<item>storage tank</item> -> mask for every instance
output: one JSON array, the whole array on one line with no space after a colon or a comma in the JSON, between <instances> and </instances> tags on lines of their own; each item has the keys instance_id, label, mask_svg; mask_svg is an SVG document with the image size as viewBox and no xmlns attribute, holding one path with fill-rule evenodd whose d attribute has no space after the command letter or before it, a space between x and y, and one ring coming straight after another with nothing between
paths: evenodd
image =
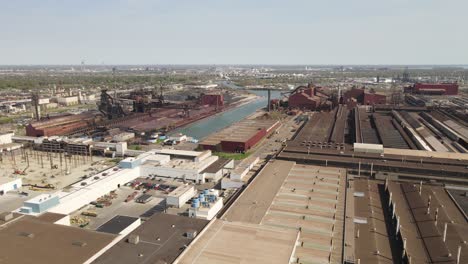
<instances>
[{"instance_id":1,"label":"storage tank","mask_svg":"<svg viewBox=\"0 0 468 264\"><path fill-rule=\"evenodd\" d=\"M200 192L199 197L200 202L204 202L205 200L205 196L202 192L201 194Z\"/></svg>"},{"instance_id":2,"label":"storage tank","mask_svg":"<svg viewBox=\"0 0 468 264\"><path fill-rule=\"evenodd\" d=\"M199 208L200 204L200 202L198 198L196 198L192 200L192 205L191 203L192 208Z\"/></svg>"},{"instance_id":3,"label":"storage tank","mask_svg":"<svg viewBox=\"0 0 468 264\"><path fill-rule=\"evenodd\" d=\"M208 195L209 194L209 190L207 189L206 188L203 192L204 195Z\"/></svg>"}]
</instances>

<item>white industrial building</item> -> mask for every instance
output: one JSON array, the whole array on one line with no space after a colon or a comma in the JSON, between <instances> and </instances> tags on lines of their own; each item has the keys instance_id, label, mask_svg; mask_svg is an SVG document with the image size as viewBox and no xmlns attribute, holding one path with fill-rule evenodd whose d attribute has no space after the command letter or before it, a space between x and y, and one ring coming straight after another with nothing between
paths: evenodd
<instances>
[{"instance_id":1,"label":"white industrial building","mask_svg":"<svg viewBox=\"0 0 468 264\"><path fill-rule=\"evenodd\" d=\"M135 138L135 133L127 132L124 132L117 134L113 136L113 141L120 142L122 142L130 140Z\"/></svg>"},{"instance_id":2,"label":"white industrial building","mask_svg":"<svg viewBox=\"0 0 468 264\"><path fill-rule=\"evenodd\" d=\"M254 157L252 156L246 159L245 159L232 171L230 176L231 180L238 181L242 181L245 176L259 161L259 157Z\"/></svg>"},{"instance_id":3,"label":"white industrial building","mask_svg":"<svg viewBox=\"0 0 468 264\"><path fill-rule=\"evenodd\" d=\"M188 201L197 194L195 187L192 185L182 185L180 186L179 186L174 190L170 193L168 195L166 199L166 204L170 206L173 206L179 208L181 207Z\"/></svg>"},{"instance_id":4,"label":"white industrial building","mask_svg":"<svg viewBox=\"0 0 468 264\"><path fill-rule=\"evenodd\" d=\"M0 133L0 145L4 144L8 144L12 143L12 138L14 135L13 131L8 133Z\"/></svg>"},{"instance_id":5,"label":"white industrial building","mask_svg":"<svg viewBox=\"0 0 468 264\"><path fill-rule=\"evenodd\" d=\"M16 210L27 214L30 213L42 213L46 211L53 213L68 215L89 203L129 182L141 177L154 176L158 176L191 180L199 182L205 182L201 171L219 158L216 156L211 156L211 151L200 152L190 151L162 150L153 150L134 157L126 158L120 162L118 167L112 167L93 176L71 185L67 191L58 192L57 195L59 202L43 210L36 211L32 210ZM175 206L179 206L187 201L195 194L194 187L189 185L182 185L187 187L179 187L176 193L170 193L173 197L169 198L169 202ZM220 206L218 204L209 206L216 209ZM203 215L205 211L205 207L199 214ZM210 216L212 211L208 210L207 216Z\"/></svg>"},{"instance_id":6,"label":"white industrial building","mask_svg":"<svg viewBox=\"0 0 468 264\"><path fill-rule=\"evenodd\" d=\"M22 179L20 178L14 178L0 177L0 195L2 195L10 191L16 190L22 186Z\"/></svg>"},{"instance_id":7,"label":"white industrial building","mask_svg":"<svg viewBox=\"0 0 468 264\"><path fill-rule=\"evenodd\" d=\"M205 183L206 180L203 171L212 164L218 160L219 156L212 156L210 151L196 152L198 151L188 151L168 149L160 149L154 150L148 152L156 154L170 156L170 161L166 163L155 164L149 160L146 162L142 162L140 171L142 176L155 176L180 179L192 181L198 183Z\"/></svg>"},{"instance_id":8,"label":"white industrial building","mask_svg":"<svg viewBox=\"0 0 468 264\"><path fill-rule=\"evenodd\" d=\"M115 171L113 167L100 173L76 183L66 192L59 192L60 204L49 210L49 212L63 214L69 214L85 205L90 203L96 200L100 197L139 177L140 175L138 168L134 169L120 169Z\"/></svg>"},{"instance_id":9,"label":"white industrial building","mask_svg":"<svg viewBox=\"0 0 468 264\"><path fill-rule=\"evenodd\" d=\"M383 145L379 144L358 143L354 143L353 148L354 146L354 152L373 153L377 153L381 154L384 152L384 148Z\"/></svg>"},{"instance_id":10,"label":"white industrial building","mask_svg":"<svg viewBox=\"0 0 468 264\"><path fill-rule=\"evenodd\" d=\"M67 97L57 97L57 103L66 106L77 105L79 102L78 97L76 96L71 96Z\"/></svg>"},{"instance_id":11,"label":"white industrial building","mask_svg":"<svg viewBox=\"0 0 468 264\"><path fill-rule=\"evenodd\" d=\"M211 220L216 216L223 206L223 199L219 197L219 191L212 189L208 190L204 190L197 198L193 199L191 206L188 212L189 217L200 218L200 219Z\"/></svg>"}]
</instances>

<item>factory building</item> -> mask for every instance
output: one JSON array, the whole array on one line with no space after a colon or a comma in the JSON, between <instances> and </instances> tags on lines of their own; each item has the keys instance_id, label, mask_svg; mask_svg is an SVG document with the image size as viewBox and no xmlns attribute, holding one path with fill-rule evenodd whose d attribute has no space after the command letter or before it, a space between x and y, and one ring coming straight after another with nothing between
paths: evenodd
<instances>
[{"instance_id":1,"label":"factory building","mask_svg":"<svg viewBox=\"0 0 468 264\"><path fill-rule=\"evenodd\" d=\"M60 203L59 198L57 194L42 194L40 195L35 197L29 200L25 201L23 207L19 208L21 213L30 214L39 214L43 213L56 206Z\"/></svg>"},{"instance_id":2,"label":"factory building","mask_svg":"<svg viewBox=\"0 0 468 264\"><path fill-rule=\"evenodd\" d=\"M313 110L317 109L325 105L328 98L328 96L322 92L320 87L315 87L310 83L307 87L303 86L300 86L293 91L289 97L289 108L295 108Z\"/></svg>"},{"instance_id":3,"label":"factory building","mask_svg":"<svg viewBox=\"0 0 468 264\"><path fill-rule=\"evenodd\" d=\"M78 130L83 129L95 123L95 112L87 112L82 114L72 115L67 115L56 117L51 117L44 120L33 122L26 126L26 135L35 137L46 136L52 136L57 135L59 136L68 134Z\"/></svg>"},{"instance_id":4,"label":"factory building","mask_svg":"<svg viewBox=\"0 0 468 264\"><path fill-rule=\"evenodd\" d=\"M182 249L191 244L198 234L202 233L203 228L209 223L205 220L190 218L183 216L160 213L161 214L155 214L137 228L114 245L96 259L92 264L141 264L152 263L157 264L172 263L181 253Z\"/></svg>"},{"instance_id":5,"label":"factory building","mask_svg":"<svg viewBox=\"0 0 468 264\"><path fill-rule=\"evenodd\" d=\"M198 195L198 197L193 199L191 206L188 213L189 217L191 217L208 220L212 220L223 207L223 199L219 197L218 191L213 189L210 190L206 189Z\"/></svg>"},{"instance_id":6,"label":"factory building","mask_svg":"<svg viewBox=\"0 0 468 264\"><path fill-rule=\"evenodd\" d=\"M56 98L58 104L65 106L69 106L76 105L79 103L79 100L77 96L72 96L68 97L60 97Z\"/></svg>"},{"instance_id":7,"label":"factory building","mask_svg":"<svg viewBox=\"0 0 468 264\"><path fill-rule=\"evenodd\" d=\"M24 216L13 214L13 219L6 221L0 221L0 259L5 263L20 263L75 264L89 264L96 258L111 246L119 241L124 236L117 236L113 234L95 231L63 225L58 222L64 215L52 214L47 213L39 217L29 216Z\"/></svg>"},{"instance_id":8,"label":"factory building","mask_svg":"<svg viewBox=\"0 0 468 264\"><path fill-rule=\"evenodd\" d=\"M166 199L166 205L171 206L179 208L192 198L192 197L196 195L196 191L194 186L192 185L181 185L174 190L170 193L168 195Z\"/></svg>"},{"instance_id":9,"label":"factory building","mask_svg":"<svg viewBox=\"0 0 468 264\"><path fill-rule=\"evenodd\" d=\"M127 132L124 132L117 134L112 137L113 141L120 142L127 141L131 140L135 138L135 133Z\"/></svg>"},{"instance_id":10,"label":"factory building","mask_svg":"<svg viewBox=\"0 0 468 264\"><path fill-rule=\"evenodd\" d=\"M211 135L201 142L199 145L202 149L208 150L228 152L246 152L268 135L278 128L280 124L278 121L274 120L246 119L217 133Z\"/></svg>"},{"instance_id":11,"label":"factory building","mask_svg":"<svg viewBox=\"0 0 468 264\"><path fill-rule=\"evenodd\" d=\"M22 186L22 182L21 178L14 178L16 179L4 177L0 177L0 196L10 191L16 190Z\"/></svg>"},{"instance_id":12,"label":"factory building","mask_svg":"<svg viewBox=\"0 0 468 264\"><path fill-rule=\"evenodd\" d=\"M347 108L352 108L356 106L357 105L369 105L382 104L386 104L386 96L384 95L375 93L367 92L365 88L352 88L352 89L345 92L343 98L344 104L345 104L349 107Z\"/></svg>"},{"instance_id":13,"label":"factory building","mask_svg":"<svg viewBox=\"0 0 468 264\"><path fill-rule=\"evenodd\" d=\"M432 95L457 95L458 93L459 85L456 83L439 83L435 84L427 83L417 83L412 86L404 88L405 93L425 94Z\"/></svg>"},{"instance_id":14,"label":"factory building","mask_svg":"<svg viewBox=\"0 0 468 264\"><path fill-rule=\"evenodd\" d=\"M216 106L220 107L224 105L224 96L221 94L202 94L200 100L202 105L205 105Z\"/></svg>"}]
</instances>

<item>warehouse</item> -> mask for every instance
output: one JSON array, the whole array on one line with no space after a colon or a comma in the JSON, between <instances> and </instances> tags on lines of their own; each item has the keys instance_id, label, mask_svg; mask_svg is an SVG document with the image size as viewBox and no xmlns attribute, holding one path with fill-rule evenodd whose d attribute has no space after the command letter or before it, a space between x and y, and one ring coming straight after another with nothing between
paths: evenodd
<instances>
[{"instance_id":1,"label":"warehouse","mask_svg":"<svg viewBox=\"0 0 468 264\"><path fill-rule=\"evenodd\" d=\"M208 221L200 219L189 218L183 216L163 214L155 214L136 229L94 261L93 264L127 264L172 263L181 252L194 238L189 236L188 233L194 234L201 232L203 228L207 225Z\"/></svg>"},{"instance_id":2,"label":"warehouse","mask_svg":"<svg viewBox=\"0 0 468 264\"><path fill-rule=\"evenodd\" d=\"M378 94L374 92L366 91L366 87L360 88L355 88L355 87L350 90L346 91L343 96L344 102L348 107L348 108L352 108L359 104L362 105L366 105L385 104L386 102L386 96L381 94Z\"/></svg>"},{"instance_id":3,"label":"warehouse","mask_svg":"<svg viewBox=\"0 0 468 264\"><path fill-rule=\"evenodd\" d=\"M218 160L205 169L202 173L203 173L206 180L206 181L211 182L217 182L222 179L223 176L227 173L228 169L230 169L234 168L234 161L235 160L222 158L220 157Z\"/></svg>"},{"instance_id":4,"label":"warehouse","mask_svg":"<svg viewBox=\"0 0 468 264\"><path fill-rule=\"evenodd\" d=\"M175 263L219 263L226 259L234 258L240 263L342 263L344 228L344 219L346 180L346 170L337 168L299 165L294 162L276 160L267 164L264 168L245 189L227 211L206 230L200 235L196 243L191 245L182 254Z\"/></svg>"},{"instance_id":5,"label":"warehouse","mask_svg":"<svg viewBox=\"0 0 468 264\"><path fill-rule=\"evenodd\" d=\"M408 87L404 89L406 93L426 94L435 95L457 95L458 93L459 85L455 83L417 83L412 86Z\"/></svg>"},{"instance_id":6,"label":"warehouse","mask_svg":"<svg viewBox=\"0 0 468 264\"><path fill-rule=\"evenodd\" d=\"M207 264L230 263L281 264L290 263L290 258L293 253L298 231L294 230L272 228L264 226L253 225L215 220L205 232L196 242L191 244L173 264ZM231 262L226 260L234 260Z\"/></svg>"},{"instance_id":7,"label":"warehouse","mask_svg":"<svg viewBox=\"0 0 468 264\"><path fill-rule=\"evenodd\" d=\"M75 264L90 263L89 260L114 241L117 237L112 234L104 233L57 224L45 218L38 218L31 216L23 216L4 223L0 229L0 260L4 263L20 263Z\"/></svg>"},{"instance_id":8,"label":"warehouse","mask_svg":"<svg viewBox=\"0 0 468 264\"><path fill-rule=\"evenodd\" d=\"M96 231L106 233L117 235L127 235L141 225L141 222L140 218L134 217L125 216L117 215L110 220L98 227Z\"/></svg>"},{"instance_id":9,"label":"warehouse","mask_svg":"<svg viewBox=\"0 0 468 264\"><path fill-rule=\"evenodd\" d=\"M288 99L288 106L291 108L295 108L312 110L316 110L326 105L327 105L328 95L323 93L321 87L315 87L310 82L307 87L303 86L297 87L291 94Z\"/></svg>"},{"instance_id":10,"label":"warehouse","mask_svg":"<svg viewBox=\"0 0 468 264\"><path fill-rule=\"evenodd\" d=\"M56 206L59 204L59 198L57 194L42 194L24 202L24 206L20 208L20 212L22 213L29 214L39 214L43 213Z\"/></svg>"},{"instance_id":11,"label":"warehouse","mask_svg":"<svg viewBox=\"0 0 468 264\"><path fill-rule=\"evenodd\" d=\"M169 206L173 206L179 208L192 198L192 197L196 195L196 191L194 186L192 185L181 185L171 192L171 194L170 192L166 198L166 204Z\"/></svg>"},{"instance_id":12,"label":"warehouse","mask_svg":"<svg viewBox=\"0 0 468 264\"><path fill-rule=\"evenodd\" d=\"M0 196L10 191L16 190L22 186L22 179L20 178L14 178L0 177Z\"/></svg>"},{"instance_id":13,"label":"warehouse","mask_svg":"<svg viewBox=\"0 0 468 264\"><path fill-rule=\"evenodd\" d=\"M215 151L232 152L246 152L268 135L278 128L280 124L278 121L274 120L247 119L236 123L236 124L225 129L208 137L199 144L202 149Z\"/></svg>"},{"instance_id":14,"label":"warehouse","mask_svg":"<svg viewBox=\"0 0 468 264\"><path fill-rule=\"evenodd\" d=\"M90 111L81 114L73 115L64 115L56 117L47 118L46 120L36 121L31 123L26 126L26 135L36 137L43 136L66 135L78 130L86 128L91 124L94 124L96 113L98 112Z\"/></svg>"}]
</instances>

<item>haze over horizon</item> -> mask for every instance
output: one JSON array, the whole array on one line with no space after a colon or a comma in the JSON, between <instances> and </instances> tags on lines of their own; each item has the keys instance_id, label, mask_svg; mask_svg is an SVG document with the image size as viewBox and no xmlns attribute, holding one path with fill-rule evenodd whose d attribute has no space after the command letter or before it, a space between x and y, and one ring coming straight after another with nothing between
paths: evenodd
<instances>
[{"instance_id":1,"label":"haze over horizon","mask_svg":"<svg viewBox=\"0 0 468 264\"><path fill-rule=\"evenodd\" d=\"M2 40L0 44L0 65L18 65L23 64L60 65L79 64L83 60L88 64L210 64L347 65L459 65L468 63L468 53L465 47L468 42L468 37L466 33L468 2L461 0L411 0L378 1L364 0L342 1L273 0L245 1L188 0L166 1L162 0L72 1L47 0L43 1L24 0L20 1L4 1L0 14Z\"/></svg>"}]
</instances>

